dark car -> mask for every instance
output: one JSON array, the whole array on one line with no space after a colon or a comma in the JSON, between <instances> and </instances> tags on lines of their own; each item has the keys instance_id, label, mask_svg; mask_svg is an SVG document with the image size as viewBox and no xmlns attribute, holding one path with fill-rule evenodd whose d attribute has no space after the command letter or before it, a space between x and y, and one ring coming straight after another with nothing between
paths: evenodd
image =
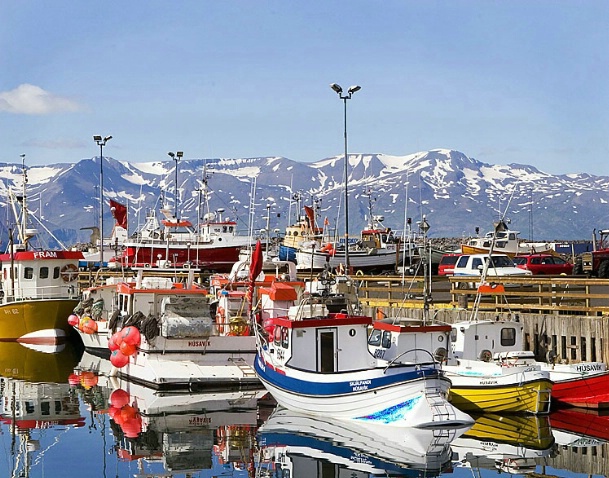
<instances>
[{"instance_id":1,"label":"dark car","mask_svg":"<svg viewBox=\"0 0 609 478\"><path fill-rule=\"evenodd\" d=\"M448 253L443 255L439 263L438 268L438 275L444 276L453 274L454 267L458 259L462 254L460 253Z\"/></svg>"},{"instance_id":2,"label":"dark car","mask_svg":"<svg viewBox=\"0 0 609 478\"><path fill-rule=\"evenodd\" d=\"M514 256L514 262L517 267L530 271L535 275L560 275L562 274L571 275L573 271L573 265L560 257L550 254L531 254L527 255Z\"/></svg>"}]
</instances>

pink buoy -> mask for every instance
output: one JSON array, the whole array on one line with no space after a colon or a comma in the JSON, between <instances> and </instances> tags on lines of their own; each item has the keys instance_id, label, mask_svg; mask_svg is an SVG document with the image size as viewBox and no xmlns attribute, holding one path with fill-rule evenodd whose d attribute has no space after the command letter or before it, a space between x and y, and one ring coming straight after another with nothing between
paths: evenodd
<instances>
[{"instance_id":1,"label":"pink buoy","mask_svg":"<svg viewBox=\"0 0 609 478\"><path fill-rule=\"evenodd\" d=\"M110 351L120 350L119 349L121 344L117 343L117 334L115 333L109 338L108 343L108 347Z\"/></svg>"},{"instance_id":2,"label":"pink buoy","mask_svg":"<svg viewBox=\"0 0 609 478\"><path fill-rule=\"evenodd\" d=\"M124 406L129 404L130 397L129 393L122 389L115 389L111 394L109 399L111 406L117 409L122 409Z\"/></svg>"},{"instance_id":3,"label":"pink buoy","mask_svg":"<svg viewBox=\"0 0 609 478\"><path fill-rule=\"evenodd\" d=\"M74 386L78 386L80 383L80 377L78 374L74 373L73 373L68 377L68 381L69 385Z\"/></svg>"},{"instance_id":4,"label":"pink buoy","mask_svg":"<svg viewBox=\"0 0 609 478\"><path fill-rule=\"evenodd\" d=\"M82 326L82 331L87 334L91 335L97 332L98 328L97 322L91 318L90 318L84 322Z\"/></svg>"},{"instance_id":5,"label":"pink buoy","mask_svg":"<svg viewBox=\"0 0 609 478\"><path fill-rule=\"evenodd\" d=\"M125 366L129 361L129 357L125 355L119 350L115 350L111 352L110 360L112 364L112 365L118 368L121 368Z\"/></svg>"},{"instance_id":6,"label":"pink buoy","mask_svg":"<svg viewBox=\"0 0 609 478\"><path fill-rule=\"evenodd\" d=\"M68 318L68 324L71 326L78 326L80 320L79 316L75 314L71 314Z\"/></svg>"},{"instance_id":7,"label":"pink buoy","mask_svg":"<svg viewBox=\"0 0 609 478\"><path fill-rule=\"evenodd\" d=\"M136 344L135 346L124 341L120 344L119 350L126 356L130 356L134 354L137 350Z\"/></svg>"},{"instance_id":8,"label":"pink buoy","mask_svg":"<svg viewBox=\"0 0 609 478\"><path fill-rule=\"evenodd\" d=\"M135 326L129 326L121 330L122 340L127 343L135 346L139 346L141 342L141 336L140 332Z\"/></svg>"}]
</instances>

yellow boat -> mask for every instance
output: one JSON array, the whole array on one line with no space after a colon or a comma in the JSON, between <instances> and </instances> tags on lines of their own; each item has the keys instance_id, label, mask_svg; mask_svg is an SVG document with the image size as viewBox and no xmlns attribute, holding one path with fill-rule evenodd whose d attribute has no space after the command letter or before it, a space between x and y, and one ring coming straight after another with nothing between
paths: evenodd
<instances>
[{"instance_id":1,"label":"yellow boat","mask_svg":"<svg viewBox=\"0 0 609 478\"><path fill-rule=\"evenodd\" d=\"M78 303L78 264L84 257L81 251L46 250L36 246L36 236L39 232L29 224L26 194L27 175L24 163L22 170L23 176L23 189L19 195L9 189L9 198L16 221L16 241L11 230L8 252L0 255L0 282L2 293L0 304L0 340L5 341L17 340L23 342L38 344L44 343L55 344L65 340L71 328L66 320Z\"/></svg>"},{"instance_id":2,"label":"yellow boat","mask_svg":"<svg viewBox=\"0 0 609 478\"><path fill-rule=\"evenodd\" d=\"M462 361L459 365L453 366L447 365L443 366L443 370L452 383L450 390L449 401L458 408L467 412L520 413L545 414L549 413L552 384L548 372L527 366L505 367L491 363L476 361Z\"/></svg>"}]
</instances>

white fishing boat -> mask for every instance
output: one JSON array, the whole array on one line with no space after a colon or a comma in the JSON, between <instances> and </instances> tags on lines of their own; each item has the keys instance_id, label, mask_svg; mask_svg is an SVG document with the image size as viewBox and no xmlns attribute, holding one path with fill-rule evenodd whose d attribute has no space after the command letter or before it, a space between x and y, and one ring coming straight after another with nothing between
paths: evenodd
<instances>
[{"instance_id":1,"label":"white fishing boat","mask_svg":"<svg viewBox=\"0 0 609 478\"><path fill-rule=\"evenodd\" d=\"M88 350L98 354L105 341L111 351L110 359L115 366L114 374L154 388L171 389L228 386L248 386L257 385L258 381L252 367L255 350L255 337L249 333L248 323L217 322L217 316L210 313L210 297L207 290L199 286L193 281L194 275L192 270L186 283L177 283L169 279L154 277L145 277L140 273L135 283L125 282L89 289L90 315L79 318L79 332ZM132 332L131 339L123 340L127 332ZM93 319L96 306L99 314L97 320Z\"/></svg>"},{"instance_id":2,"label":"white fishing boat","mask_svg":"<svg viewBox=\"0 0 609 478\"><path fill-rule=\"evenodd\" d=\"M62 249L49 249L35 239L40 232L31 223L34 218L29 212L27 200L27 173L24 162L22 169L22 190L18 193L8 190L10 206L14 216L16 230L9 229L9 242L7 250L0 255L1 272L0 281L2 292L0 302L0 340L15 340L26 343L39 344L55 344L66 340L70 329L65 319L78 302L77 280L78 276L78 262L83 256L81 252ZM14 232L18 235L15 241Z\"/></svg>"},{"instance_id":3,"label":"white fishing boat","mask_svg":"<svg viewBox=\"0 0 609 478\"><path fill-rule=\"evenodd\" d=\"M461 245L461 252L465 254L471 254L488 253L491 249L491 245L495 253L503 253L513 257L518 254L542 253L547 252L553 253L554 251L550 243L527 244L519 238L520 231L511 230L505 220L501 219L494 226L494 230L486 233L482 238L478 236L469 238L465 243Z\"/></svg>"},{"instance_id":4,"label":"white fishing boat","mask_svg":"<svg viewBox=\"0 0 609 478\"><path fill-rule=\"evenodd\" d=\"M441 430L430 430L404 427L398 430L381 426L371 426L367 423L350 420L335 420L330 417L313 416L278 407L258 430L257 436L262 457L259 466L262 470L274 470L275 476L304 476L307 470L316 469L320 462L330 462L341 470L340 476L390 476L437 476L450 467L452 441L461 435L467 428L452 428Z\"/></svg>"},{"instance_id":5,"label":"white fishing boat","mask_svg":"<svg viewBox=\"0 0 609 478\"><path fill-rule=\"evenodd\" d=\"M394 427L433 427L460 426L472 422L471 418L447 402L450 383L444 376L440 367L426 347L432 334L448 334L450 327L431 328L419 327L402 342L410 341L409 353L391 361L379 356L378 347L368 346L369 328L373 327L373 318L357 314L348 302L340 312L330 312L323 295L305 294L298 304L289 307L287 315L273 315L264 320L258 320L256 330L258 352L254 365L259 378L280 405L293 411L341 419L351 419L360 422L381 423ZM273 301L269 300L266 307L274 311Z\"/></svg>"},{"instance_id":6,"label":"white fishing boat","mask_svg":"<svg viewBox=\"0 0 609 478\"><path fill-rule=\"evenodd\" d=\"M368 210L368 225L361 231L360 238L353 243L346 244L338 241L326 241L322 246L318 240L303 242L296 254L297 269L306 271L327 269L334 270L344 269L347 262L347 254L349 259L349 267L356 271L376 271L395 270L397 266L401 264L405 250L405 245L392 229L384 225L384 215L373 215L371 192L367 192L369 201ZM414 247L413 243L406 243L407 247ZM348 246L348 251L344 250Z\"/></svg>"}]
</instances>

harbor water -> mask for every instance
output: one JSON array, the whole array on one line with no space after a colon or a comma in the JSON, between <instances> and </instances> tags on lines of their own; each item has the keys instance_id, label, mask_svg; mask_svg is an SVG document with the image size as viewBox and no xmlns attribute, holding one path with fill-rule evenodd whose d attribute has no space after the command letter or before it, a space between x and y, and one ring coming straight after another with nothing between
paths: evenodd
<instances>
[{"instance_id":1,"label":"harbor water","mask_svg":"<svg viewBox=\"0 0 609 478\"><path fill-rule=\"evenodd\" d=\"M606 476L609 472L609 417L600 413L573 409L555 410L548 416L514 415L503 416L488 414L477 416L473 427L461 430L398 430L388 428L385 434L373 431L353 421L346 422L297 414L278 408L262 388L243 390L232 389L200 390L184 393L162 392L111 377L109 361L92 355L70 342L56 351L31 349L15 342L0 342L1 440L0 477L265 477L280 478L401 476L408 477L431 477L547 476L553 477Z\"/></svg>"}]
</instances>

